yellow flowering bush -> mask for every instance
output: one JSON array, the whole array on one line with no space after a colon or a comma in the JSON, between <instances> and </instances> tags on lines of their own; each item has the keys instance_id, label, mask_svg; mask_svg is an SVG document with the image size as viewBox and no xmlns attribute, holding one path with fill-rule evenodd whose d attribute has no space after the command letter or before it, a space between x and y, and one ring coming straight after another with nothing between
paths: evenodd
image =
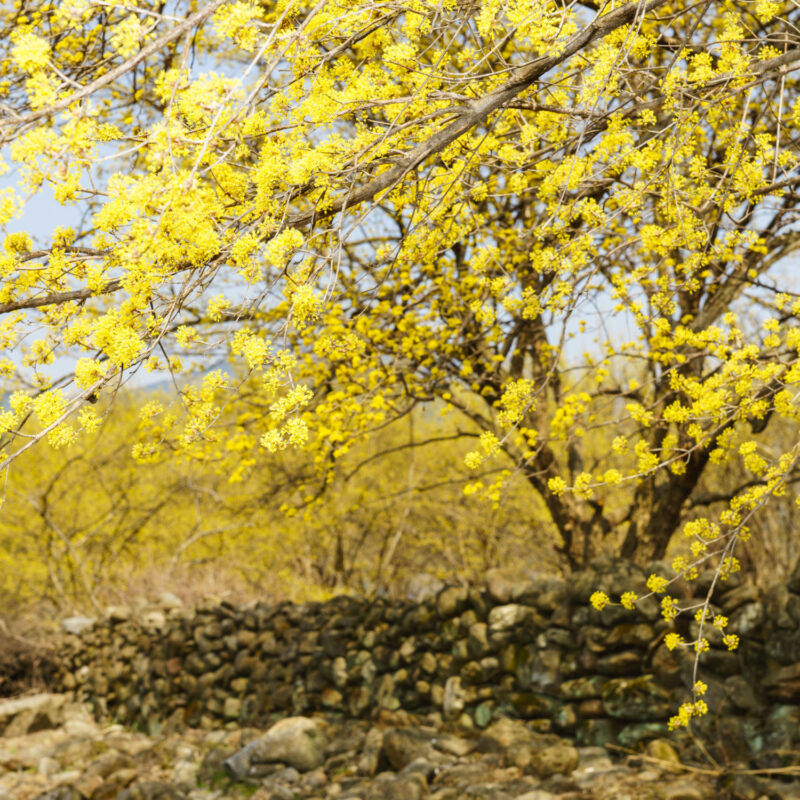
<instances>
[{"instance_id":1,"label":"yellow flowering bush","mask_svg":"<svg viewBox=\"0 0 800 800\"><path fill-rule=\"evenodd\" d=\"M524 480L554 528L552 543L564 569L579 568L599 552L616 551L644 566L664 557L676 531L685 531L675 562L681 577L692 581L701 565L718 565L718 581L737 571L736 549L763 510L794 487L799 469L800 304L789 267L798 243L793 196L800 145L800 89L790 69L798 54L761 45L784 40L789 12L773 1L755 4L760 36L752 37L751 11L713 0L699 17L686 1L610 4L593 16L583 7L516 0L434 4L326 0L308 7L219 0L173 7L36 0L0 9L0 172L10 174L0 202L0 341L3 351L0 472L40 444L67 449L104 430L89 408L145 373L173 387L174 408L141 417L141 436L128 449L144 465L172 458L211 464L237 482L259 456L304 451L311 462L309 482L328 487L346 454L420 408L454 426L448 436L470 442L458 458L474 475L463 483L494 514L515 480ZM35 196L46 187L66 210L64 219L33 219ZM669 620L681 613L661 575L647 582ZM719 493L702 493L703 482L738 468L743 475ZM640 600L620 586L614 595L628 609ZM704 708L697 697L679 719L690 720ZM794 433L765 441L777 424ZM670 41L663 39L664 12L670 15ZM736 638L706 619L734 647Z\"/></svg>"}]
</instances>

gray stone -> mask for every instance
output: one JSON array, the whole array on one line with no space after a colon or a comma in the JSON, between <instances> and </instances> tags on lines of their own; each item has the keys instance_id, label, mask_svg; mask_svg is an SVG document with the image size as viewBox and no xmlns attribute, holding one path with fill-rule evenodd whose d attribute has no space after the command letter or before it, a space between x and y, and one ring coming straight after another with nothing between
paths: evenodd
<instances>
[{"instance_id":1,"label":"gray stone","mask_svg":"<svg viewBox=\"0 0 800 800\"><path fill-rule=\"evenodd\" d=\"M68 698L63 694L39 694L15 699L0 701L0 735L8 737L19 736L56 727L63 719L63 708Z\"/></svg>"},{"instance_id":2,"label":"gray stone","mask_svg":"<svg viewBox=\"0 0 800 800\"><path fill-rule=\"evenodd\" d=\"M658 738L648 742L645 749L646 753L649 757L668 764L681 765L680 758L673 744L666 739Z\"/></svg>"},{"instance_id":3,"label":"gray stone","mask_svg":"<svg viewBox=\"0 0 800 800\"><path fill-rule=\"evenodd\" d=\"M579 781L592 781L596 775L611 771L616 768L610 758L607 749L600 747L583 747L578 749L579 757L578 767L572 772L575 779Z\"/></svg>"},{"instance_id":4,"label":"gray stone","mask_svg":"<svg viewBox=\"0 0 800 800\"><path fill-rule=\"evenodd\" d=\"M183 800L186 796L170 784L154 781L139 781L116 795L115 800Z\"/></svg>"},{"instance_id":5,"label":"gray stone","mask_svg":"<svg viewBox=\"0 0 800 800\"><path fill-rule=\"evenodd\" d=\"M142 623L145 627L159 631L165 628L166 624L166 616L162 611L154 610L146 612L142 615Z\"/></svg>"},{"instance_id":6,"label":"gray stone","mask_svg":"<svg viewBox=\"0 0 800 800\"><path fill-rule=\"evenodd\" d=\"M719 602L721 609L726 615L730 615L738 608L746 603L751 603L759 600L761 595L760 590L756 586L749 584L726 592L720 597Z\"/></svg>"},{"instance_id":7,"label":"gray stone","mask_svg":"<svg viewBox=\"0 0 800 800\"><path fill-rule=\"evenodd\" d=\"M478 660L488 655L491 651L487 633L487 627L485 623L477 622L470 626L467 646L470 657L474 659Z\"/></svg>"},{"instance_id":8,"label":"gray stone","mask_svg":"<svg viewBox=\"0 0 800 800\"><path fill-rule=\"evenodd\" d=\"M726 631L741 636L747 636L758 630L763 626L764 620L764 608L762 602L748 603L738 608L730 615L729 624Z\"/></svg>"},{"instance_id":9,"label":"gray stone","mask_svg":"<svg viewBox=\"0 0 800 800\"><path fill-rule=\"evenodd\" d=\"M538 740L536 735L524 721L503 717L493 722L481 735L477 743L478 749L484 752L492 752L499 753L520 742L533 742Z\"/></svg>"},{"instance_id":10,"label":"gray stone","mask_svg":"<svg viewBox=\"0 0 800 800\"><path fill-rule=\"evenodd\" d=\"M494 707L494 703L491 701L485 701L476 707L473 716L475 725L480 728L485 728L489 723L491 721Z\"/></svg>"},{"instance_id":11,"label":"gray stone","mask_svg":"<svg viewBox=\"0 0 800 800\"><path fill-rule=\"evenodd\" d=\"M636 721L658 720L668 717L671 709L669 694L656 682L651 674L638 677L610 679L604 686L602 694L603 706L607 714L612 718Z\"/></svg>"},{"instance_id":12,"label":"gray stone","mask_svg":"<svg viewBox=\"0 0 800 800\"><path fill-rule=\"evenodd\" d=\"M426 573L418 573L410 577L406 592L408 598L414 602L421 603L426 601L436 596L444 587L444 582L436 577Z\"/></svg>"},{"instance_id":13,"label":"gray stone","mask_svg":"<svg viewBox=\"0 0 800 800\"><path fill-rule=\"evenodd\" d=\"M383 750L388 760L397 771L402 769L417 759L427 757L431 750L433 736L417 729L388 728L383 735Z\"/></svg>"},{"instance_id":14,"label":"gray stone","mask_svg":"<svg viewBox=\"0 0 800 800\"><path fill-rule=\"evenodd\" d=\"M112 623L119 623L131 619L133 612L129 605L113 605L107 607L105 610L105 617Z\"/></svg>"},{"instance_id":15,"label":"gray stone","mask_svg":"<svg viewBox=\"0 0 800 800\"><path fill-rule=\"evenodd\" d=\"M84 800L81 794L73 786L65 784L65 785L58 786L51 790L39 795L35 800ZM11 800L11 795L8 795L9 800Z\"/></svg>"},{"instance_id":16,"label":"gray stone","mask_svg":"<svg viewBox=\"0 0 800 800\"><path fill-rule=\"evenodd\" d=\"M465 797L471 800L513 800L513 796L504 790L502 786L490 783L488 784L478 784L467 787L464 793Z\"/></svg>"},{"instance_id":17,"label":"gray stone","mask_svg":"<svg viewBox=\"0 0 800 800\"><path fill-rule=\"evenodd\" d=\"M488 618L489 628L492 633L496 633L513 629L523 623L535 613L532 608L519 604L509 604L501 606L497 606L490 611Z\"/></svg>"},{"instance_id":18,"label":"gray stone","mask_svg":"<svg viewBox=\"0 0 800 800\"><path fill-rule=\"evenodd\" d=\"M532 770L541 780L557 774L568 775L579 766L579 751L574 747L567 744L558 744L543 748L533 755Z\"/></svg>"},{"instance_id":19,"label":"gray stone","mask_svg":"<svg viewBox=\"0 0 800 800\"><path fill-rule=\"evenodd\" d=\"M488 592L491 599L500 604L507 604L511 599L514 588L514 583L501 568L492 568L487 571L485 576L486 586Z\"/></svg>"},{"instance_id":20,"label":"gray stone","mask_svg":"<svg viewBox=\"0 0 800 800\"><path fill-rule=\"evenodd\" d=\"M769 699L774 701L783 703L800 701L800 662L789 666L780 668L769 673L762 683Z\"/></svg>"},{"instance_id":21,"label":"gray stone","mask_svg":"<svg viewBox=\"0 0 800 800\"><path fill-rule=\"evenodd\" d=\"M223 714L226 719L235 720L239 718L242 708L242 701L235 697L227 697L224 702L223 710Z\"/></svg>"},{"instance_id":22,"label":"gray stone","mask_svg":"<svg viewBox=\"0 0 800 800\"><path fill-rule=\"evenodd\" d=\"M708 800L711 796L705 788L697 783L682 779L670 783L665 786L663 791L664 800Z\"/></svg>"},{"instance_id":23,"label":"gray stone","mask_svg":"<svg viewBox=\"0 0 800 800\"><path fill-rule=\"evenodd\" d=\"M368 732L364 740L362 752L358 760L358 768L361 773L370 776L376 775L380 757L383 747L383 731L379 728L373 726Z\"/></svg>"},{"instance_id":24,"label":"gray stone","mask_svg":"<svg viewBox=\"0 0 800 800\"><path fill-rule=\"evenodd\" d=\"M461 680L459 676L450 676L447 681L444 688L443 711L445 720L454 720L459 717L465 706L465 700L466 694L461 684Z\"/></svg>"},{"instance_id":25,"label":"gray stone","mask_svg":"<svg viewBox=\"0 0 800 800\"><path fill-rule=\"evenodd\" d=\"M163 592L158 595L157 604L164 609L179 609L183 607L183 601L177 596L170 592Z\"/></svg>"},{"instance_id":26,"label":"gray stone","mask_svg":"<svg viewBox=\"0 0 800 800\"><path fill-rule=\"evenodd\" d=\"M65 633L79 636L85 631L95 625L97 621L96 618L83 616L73 616L61 620L61 628Z\"/></svg>"},{"instance_id":27,"label":"gray stone","mask_svg":"<svg viewBox=\"0 0 800 800\"><path fill-rule=\"evenodd\" d=\"M412 775L407 777L405 776L391 777L384 781L377 782L369 788L364 796L365 800L421 800L426 790L426 783L423 775Z\"/></svg>"},{"instance_id":28,"label":"gray stone","mask_svg":"<svg viewBox=\"0 0 800 800\"><path fill-rule=\"evenodd\" d=\"M741 710L755 714L761 714L765 707L764 703L760 700L755 691L752 682L747 680L743 675L734 675L729 677L725 681L725 688L727 696L734 705Z\"/></svg>"},{"instance_id":29,"label":"gray stone","mask_svg":"<svg viewBox=\"0 0 800 800\"><path fill-rule=\"evenodd\" d=\"M464 610L467 604L469 597L469 593L467 587L447 587L439 593L436 600L437 610L440 617L444 619L448 619L456 616Z\"/></svg>"},{"instance_id":30,"label":"gray stone","mask_svg":"<svg viewBox=\"0 0 800 800\"><path fill-rule=\"evenodd\" d=\"M250 776L253 767L259 764L279 762L292 766L302 771L309 771L321 766L324 761L324 750L327 740L324 726L320 721L302 717L289 717L278 722L263 736L255 740L232 756L224 761L224 766L235 779L242 780Z\"/></svg>"},{"instance_id":31,"label":"gray stone","mask_svg":"<svg viewBox=\"0 0 800 800\"><path fill-rule=\"evenodd\" d=\"M446 734L438 734L430 743L438 750L460 758L465 756L475 750L475 742L454 735Z\"/></svg>"}]
</instances>

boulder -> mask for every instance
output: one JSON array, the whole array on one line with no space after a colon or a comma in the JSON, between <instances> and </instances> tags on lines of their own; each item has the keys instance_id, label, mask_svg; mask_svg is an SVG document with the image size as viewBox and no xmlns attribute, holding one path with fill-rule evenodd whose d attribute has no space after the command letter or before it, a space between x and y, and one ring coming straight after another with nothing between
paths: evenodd
<instances>
[{"instance_id":1,"label":"boulder","mask_svg":"<svg viewBox=\"0 0 800 800\"><path fill-rule=\"evenodd\" d=\"M264 735L255 740L223 762L224 766L235 779L242 780L251 775L251 771L256 765L278 762L292 766L301 771L310 771L322 765L324 761L324 752L327 741L324 724L317 720L304 717L289 717L278 722Z\"/></svg>"}]
</instances>

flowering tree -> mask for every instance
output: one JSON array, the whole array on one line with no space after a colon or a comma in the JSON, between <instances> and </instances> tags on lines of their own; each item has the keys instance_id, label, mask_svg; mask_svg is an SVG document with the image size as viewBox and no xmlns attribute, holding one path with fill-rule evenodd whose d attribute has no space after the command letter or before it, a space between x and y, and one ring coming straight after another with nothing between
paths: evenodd
<instances>
[{"instance_id":1,"label":"flowering tree","mask_svg":"<svg viewBox=\"0 0 800 800\"><path fill-rule=\"evenodd\" d=\"M141 4L71 0L57 4L25 1L3 9L0 144L18 179L3 190L0 223L10 226L0 263L0 342L13 353L0 362L11 403L0 415L3 469L43 438L59 448L102 423L93 403L144 370L168 374L177 394L173 407L147 402L133 456L146 462L173 454L210 459L237 481L254 463L258 448L307 447L314 452L322 487L352 443L422 403L463 418L483 431L467 465L501 459L499 480L466 487L502 503L503 481L517 472L541 495L561 536L563 557L577 566L605 539L641 563L663 556L672 535L684 522L690 545L673 566L689 578L703 558L716 557L722 576L738 567L733 551L751 515L794 480L800 444L795 436L767 448L757 439L774 415L796 422L800 303L785 272L800 239L797 229L799 11L779 3L609 2L345 0ZM714 514L685 513L702 475L731 459L741 459L748 477L715 499ZM31 237L25 201L47 186L80 222Z\"/></svg>"}]
</instances>

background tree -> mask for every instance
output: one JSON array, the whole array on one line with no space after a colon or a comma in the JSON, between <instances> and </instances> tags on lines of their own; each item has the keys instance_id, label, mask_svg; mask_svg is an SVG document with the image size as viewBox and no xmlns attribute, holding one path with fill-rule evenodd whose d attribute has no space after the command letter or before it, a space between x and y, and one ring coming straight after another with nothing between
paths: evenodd
<instances>
[{"instance_id":1,"label":"background tree","mask_svg":"<svg viewBox=\"0 0 800 800\"><path fill-rule=\"evenodd\" d=\"M558 566L544 504L536 502L524 481L506 481L500 497L493 488L499 469L472 476L462 462L469 445L446 422L417 415L396 422L343 455L335 481L313 501L308 500L315 472L312 454L294 450L261 454L249 474L234 476L212 463L175 455L159 463L137 464L129 456L131 444L139 437L141 396L120 397L103 428L68 447L24 453L9 474L0 524L0 602L10 625L25 613L98 613L108 604L136 603L167 590L189 603L208 595L232 600L325 598L338 591L404 594L427 581L480 581L490 567L516 564L520 578L533 568L555 570ZM155 393L148 392L145 402L154 402Z\"/></svg>"},{"instance_id":2,"label":"background tree","mask_svg":"<svg viewBox=\"0 0 800 800\"><path fill-rule=\"evenodd\" d=\"M131 376L146 370L167 374L177 390L175 406L145 404L134 457L147 463L177 452L240 478L253 468L255 451L308 447L316 474L310 501L332 483L346 452L393 420L435 402L481 429L480 445L465 458L473 469L502 455L546 503L568 565L581 565L601 542L643 563L663 555L702 477L727 461L740 459L750 476L714 519L689 519L690 553L674 566L691 576L694 561L716 554L729 571L750 517L793 479L799 452L796 434L770 449L757 438L775 416L795 431L799 302L785 278L795 248L797 157L796 11L766 0L752 7L708 0L699 6L655 0L608 5L489 0L481 4L324 0L312 6L296 2L120 7L75 0L64 4L29 3L4 10L0 137L20 182L5 195L2 223L10 223L26 195L50 184L58 201L81 212L79 223L36 241L23 230L7 234L1 265L2 342L22 355L2 362L11 400L3 414L3 468L45 436L57 448L102 425L92 401L108 397ZM63 378L50 377L59 357L78 359ZM224 411L235 422L215 427Z\"/></svg>"}]
</instances>

